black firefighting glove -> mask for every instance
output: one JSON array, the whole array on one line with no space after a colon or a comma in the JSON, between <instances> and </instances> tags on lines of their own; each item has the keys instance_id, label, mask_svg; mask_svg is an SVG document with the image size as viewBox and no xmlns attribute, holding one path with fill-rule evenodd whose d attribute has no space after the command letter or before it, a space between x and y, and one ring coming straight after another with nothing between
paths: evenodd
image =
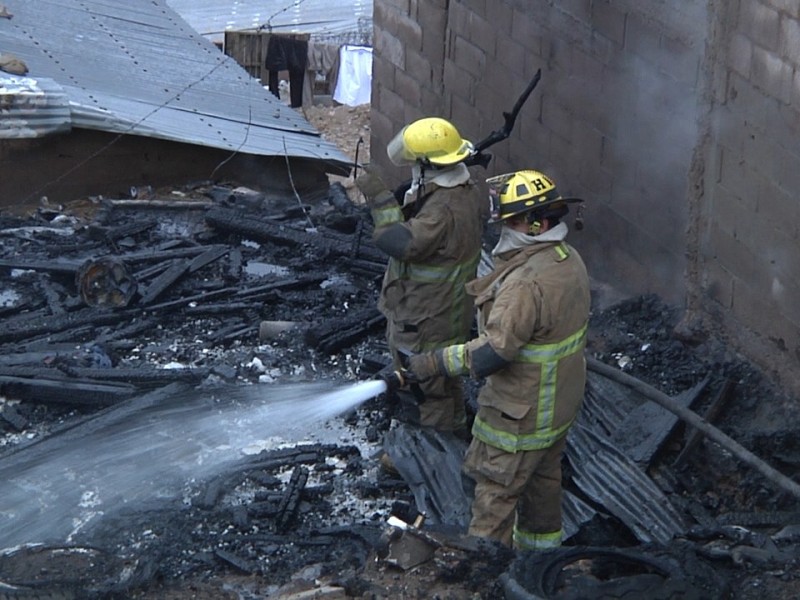
<instances>
[{"instance_id":1,"label":"black firefighting glove","mask_svg":"<svg viewBox=\"0 0 800 600\"><path fill-rule=\"evenodd\" d=\"M443 350L436 350L436 351L418 354L414 354L407 358L406 369L408 372L408 378L417 381L424 381L433 377L448 375L447 371L444 365L443 354Z\"/></svg>"},{"instance_id":2,"label":"black firefighting glove","mask_svg":"<svg viewBox=\"0 0 800 600\"><path fill-rule=\"evenodd\" d=\"M393 194L387 187L375 168L368 165L362 168L362 173L357 178L355 182L358 188L365 197L367 204L370 208L375 205L383 203L390 198L394 198Z\"/></svg>"}]
</instances>

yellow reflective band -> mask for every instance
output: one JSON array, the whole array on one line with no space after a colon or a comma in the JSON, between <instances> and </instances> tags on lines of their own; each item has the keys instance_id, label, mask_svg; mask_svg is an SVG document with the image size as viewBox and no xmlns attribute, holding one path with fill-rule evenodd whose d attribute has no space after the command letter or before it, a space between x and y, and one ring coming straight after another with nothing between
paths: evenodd
<instances>
[{"instance_id":1,"label":"yellow reflective band","mask_svg":"<svg viewBox=\"0 0 800 600\"><path fill-rule=\"evenodd\" d=\"M375 208L371 211L373 222L375 227L382 227L391 224L404 221L402 213L399 207L395 204L384 208Z\"/></svg>"},{"instance_id":2,"label":"yellow reflective band","mask_svg":"<svg viewBox=\"0 0 800 600\"><path fill-rule=\"evenodd\" d=\"M407 278L414 281L432 283L443 283L448 282L452 283L464 281L472 277L474 269L479 259L479 254L468 261L457 265L441 267L412 263L408 263L406 272Z\"/></svg>"},{"instance_id":3,"label":"yellow reflective band","mask_svg":"<svg viewBox=\"0 0 800 600\"><path fill-rule=\"evenodd\" d=\"M560 262L568 258L570 254L568 248L562 243L554 248L557 254L559 255L558 262Z\"/></svg>"},{"instance_id":4,"label":"yellow reflective band","mask_svg":"<svg viewBox=\"0 0 800 600\"><path fill-rule=\"evenodd\" d=\"M536 533L521 531L515 524L513 532L513 542L516 549L523 550L547 550L560 547L562 542L563 534L561 528L557 531L549 533Z\"/></svg>"},{"instance_id":5,"label":"yellow reflective band","mask_svg":"<svg viewBox=\"0 0 800 600\"><path fill-rule=\"evenodd\" d=\"M557 361L566 357L582 349L585 345L588 328L588 322L575 333L561 341L550 344L530 344L526 345L520 350L515 358L515 362L532 363L544 363Z\"/></svg>"},{"instance_id":6,"label":"yellow reflective band","mask_svg":"<svg viewBox=\"0 0 800 600\"><path fill-rule=\"evenodd\" d=\"M466 346L462 344L445 347L442 354L445 369L449 375L453 376L467 373L468 369L466 363Z\"/></svg>"},{"instance_id":7,"label":"yellow reflective band","mask_svg":"<svg viewBox=\"0 0 800 600\"><path fill-rule=\"evenodd\" d=\"M572 424L572 420L556 430L549 427L543 427L532 433L524 434L514 434L494 428L477 415L473 424L472 432L473 436L491 446L509 453L546 449L551 446L563 436Z\"/></svg>"},{"instance_id":8,"label":"yellow reflective band","mask_svg":"<svg viewBox=\"0 0 800 600\"><path fill-rule=\"evenodd\" d=\"M537 413L534 433L514 434L494 428L476 415L473 427L473 436L492 446L510 453L543 449L551 446L564 435L572 421L556 429L552 427L555 417L555 404L558 385L558 361L582 350L585 346L588 324L585 324L579 331L560 342L542 345L528 344L517 354L516 362L537 363L541 365L537 403Z\"/></svg>"}]
</instances>

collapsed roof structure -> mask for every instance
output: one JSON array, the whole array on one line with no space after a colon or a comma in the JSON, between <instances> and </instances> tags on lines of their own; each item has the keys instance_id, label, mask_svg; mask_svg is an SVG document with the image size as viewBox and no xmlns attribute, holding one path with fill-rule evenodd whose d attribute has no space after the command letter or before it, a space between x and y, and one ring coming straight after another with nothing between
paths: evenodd
<instances>
[{"instance_id":1,"label":"collapsed roof structure","mask_svg":"<svg viewBox=\"0 0 800 600\"><path fill-rule=\"evenodd\" d=\"M0 52L23 63L15 73L0 72L0 95L5 110L0 125L0 157L15 163L14 174L3 179L4 204L44 195L66 199L87 193L104 191L112 179L130 180L133 185L157 185L207 177L213 172L236 177L260 172L262 181L287 180L278 173L264 174L275 167L286 168L287 161L311 161L312 180L321 181L320 173L339 171L347 165L349 159L334 145L325 141L303 116L282 103L212 43L196 33L164 0L109 3L100 1L46 0L34 3L12 0L4 2L6 18L0 18ZM275 158L270 167L241 161L246 156ZM214 171L225 161L226 170ZM180 143L179 148L162 142Z\"/></svg>"}]
</instances>

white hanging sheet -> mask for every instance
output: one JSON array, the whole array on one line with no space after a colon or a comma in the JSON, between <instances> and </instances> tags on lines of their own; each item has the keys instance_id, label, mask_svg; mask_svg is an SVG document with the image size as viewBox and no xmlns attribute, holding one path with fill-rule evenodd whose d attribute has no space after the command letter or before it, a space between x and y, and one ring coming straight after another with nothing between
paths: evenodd
<instances>
[{"instance_id":1,"label":"white hanging sheet","mask_svg":"<svg viewBox=\"0 0 800 600\"><path fill-rule=\"evenodd\" d=\"M370 103L371 97L372 67L372 47L343 45L340 49L340 62L339 71L333 98L337 103L353 106Z\"/></svg>"}]
</instances>

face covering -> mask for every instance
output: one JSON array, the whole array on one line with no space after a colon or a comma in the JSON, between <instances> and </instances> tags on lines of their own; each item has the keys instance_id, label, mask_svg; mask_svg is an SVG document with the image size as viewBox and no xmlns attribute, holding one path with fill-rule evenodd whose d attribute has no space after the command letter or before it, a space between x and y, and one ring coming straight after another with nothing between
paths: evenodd
<instances>
[{"instance_id":1,"label":"face covering","mask_svg":"<svg viewBox=\"0 0 800 600\"><path fill-rule=\"evenodd\" d=\"M423 172L419 164L415 164L412 168L412 183L404 198L404 206L416 200L417 196L417 190L430 182L440 187L451 188L466 183L470 178L470 174L467 167L462 162L458 164L442 168L433 169L429 168L425 170L423 180Z\"/></svg>"},{"instance_id":2,"label":"face covering","mask_svg":"<svg viewBox=\"0 0 800 600\"><path fill-rule=\"evenodd\" d=\"M537 243L548 242L559 242L564 240L568 232L568 228L565 223L561 222L554 227L543 233L534 236L526 233L517 231L505 225L502 226L500 237L497 244L491 254L495 256L517 249Z\"/></svg>"}]
</instances>

